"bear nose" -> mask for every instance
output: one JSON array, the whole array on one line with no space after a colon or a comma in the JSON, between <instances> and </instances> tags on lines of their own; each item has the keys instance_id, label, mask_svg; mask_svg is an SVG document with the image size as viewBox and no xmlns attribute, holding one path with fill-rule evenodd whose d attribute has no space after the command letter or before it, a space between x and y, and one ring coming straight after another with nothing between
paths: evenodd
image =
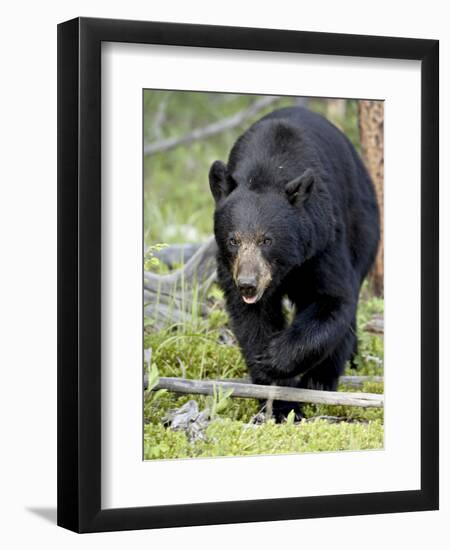
<instances>
[{"instance_id":1,"label":"bear nose","mask_svg":"<svg viewBox=\"0 0 450 550\"><path fill-rule=\"evenodd\" d=\"M242 293L250 295L255 293L256 291L257 284L256 277L242 276L237 279L238 288Z\"/></svg>"}]
</instances>

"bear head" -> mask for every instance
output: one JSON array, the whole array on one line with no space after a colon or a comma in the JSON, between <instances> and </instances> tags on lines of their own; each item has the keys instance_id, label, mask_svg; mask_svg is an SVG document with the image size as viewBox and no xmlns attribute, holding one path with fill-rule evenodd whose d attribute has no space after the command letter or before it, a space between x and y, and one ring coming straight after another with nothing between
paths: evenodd
<instances>
[{"instance_id":1,"label":"bear head","mask_svg":"<svg viewBox=\"0 0 450 550\"><path fill-rule=\"evenodd\" d=\"M214 219L214 230L219 252L219 257L228 268L233 280L245 303L254 304L281 287L284 279L294 269L325 248L332 237L335 226L330 197L313 169L307 168L294 177L275 181L272 174L262 185L255 181L249 186L249 177L244 181L228 172L226 165L220 161L215 161L211 167L209 175L210 188L216 204Z\"/></svg>"}]
</instances>

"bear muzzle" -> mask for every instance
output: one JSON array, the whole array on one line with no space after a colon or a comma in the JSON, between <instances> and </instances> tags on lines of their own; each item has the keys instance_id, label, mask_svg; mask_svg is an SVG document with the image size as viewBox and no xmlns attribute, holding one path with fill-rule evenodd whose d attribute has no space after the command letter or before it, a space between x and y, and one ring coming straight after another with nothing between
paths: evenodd
<instances>
[{"instance_id":1,"label":"bear muzzle","mask_svg":"<svg viewBox=\"0 0 450 550\"><path fill-rule=\"evenodd\" d=\"M260 300L268 286L271 280L271 271L270 266L256 246L248 246L243 245L239 251L235 260L233 268L233 278L244 302L248 304L254 304Z\"/></svg>"},{"instance_id":2,"label":"bear muzzle","mask_svg":"<svg viewBox=\"0 0 450 550\"><path fill-rule=\"evenodd\" d=\"M254 276L239 276L236 283L243 299L247 303L255 303L256 301L258 292L257 291L257 278Z\"/></svg>"}]
</instances>

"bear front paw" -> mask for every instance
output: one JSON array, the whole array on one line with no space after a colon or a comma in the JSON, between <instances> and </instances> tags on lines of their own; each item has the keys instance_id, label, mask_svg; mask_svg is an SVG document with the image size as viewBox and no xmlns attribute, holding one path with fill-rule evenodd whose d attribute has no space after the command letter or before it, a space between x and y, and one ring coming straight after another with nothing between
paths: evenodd
<instances>
[{"instance_id":1,"label":"bear front paw","mask_svg":"<svg viewBox=\"0 0 450 550\"><path fill-rule=\"evenodd\" d=\"M291 356L290 350L286 347L286 343L284 342L282 337L277 337L272 340L263 352L256 356L255 361L259 371L261 371L270 379L284 378L292 376L296 366Z\"/></svg>"}]
</instances>

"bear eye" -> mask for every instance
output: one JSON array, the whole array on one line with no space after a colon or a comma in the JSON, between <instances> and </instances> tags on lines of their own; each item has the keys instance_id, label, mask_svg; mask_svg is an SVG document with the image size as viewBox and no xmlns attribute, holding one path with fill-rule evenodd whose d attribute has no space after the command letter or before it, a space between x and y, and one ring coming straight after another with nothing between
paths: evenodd
<instances>
[{"instance_id":1,"label":"bear eye","mask_svg":"<svg viewBox=\"0 0 450 550\"><path fill-rule=\"evenodd\" d=\"M232 238L229 239L229 244L232 246L238 246L239 243L238 243L237 239L236 239L232 237Z\"/></svg>"},{"instance_id":2,"label":"bear eye","mask_svg":"<svg viewBox=\"0 0 450 550\"><path fill-rule=\"evenodd\" d=\"M268 237L266 237L262 240L262 244L265 246L270 246L272 243L272 239Z\"/></svg>"}]
</instances>

